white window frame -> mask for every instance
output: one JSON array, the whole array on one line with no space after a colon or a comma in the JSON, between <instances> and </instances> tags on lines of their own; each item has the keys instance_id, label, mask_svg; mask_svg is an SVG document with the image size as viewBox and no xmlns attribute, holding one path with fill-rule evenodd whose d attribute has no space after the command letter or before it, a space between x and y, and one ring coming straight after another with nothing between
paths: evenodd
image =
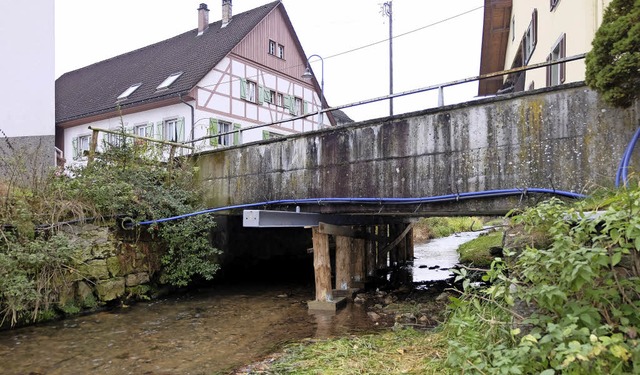
<instances>
[{"instance_id":1,"label":"white window frame","mask_svg":"<svg viewBox=\"0 0 640 375\"><path fill-rule=\"evenodd\" d=\"M153 129L151 126L151 134L147 134L147 128L148 130L150 126L147 122L142 124L136 125L134 127L134 135L139 136L150 138L154 137L153 136Z\"/></svg>"},{"instance_id":2,"label":"white window frame","mask_svg":"<svg viewBox=\"0 0 640 375\"><path fill-rule=\"evenodd\" d=\"M559 85L565 82L566 77L565 66L566 62L561 64L555 64L550 66L549 77L549 86L554 86ZM558 39L552 48L548 60L551 61L556 61L562 58L566 57L566 35L564 32Z\"/></svg>"},{"instance_id":3,"label":"white window frame","mask_svg":"<svg viewBox=\"0 0 640 375\"><path fill-rule=\"evenodd\" d=\"M75 159L82 160L87 158L84 154L84 150L88 152L90 150L91 138L91 134L83 134L85 135L80 135L77 137L77 141L76 154L74 158Z\"/></svg>"},{"instance_id":4,"label":"white window frame","mask_svg":"<svg viewBox=\"0 0 640 375\"><path fill-rule=\"evenodd\" d=\"M247 80L247 95L246 99L251 102L256 103L257 101L256 93L257 91L257 85L254 81Z\"/></svg>"},{"instance_id":5,"label":"white window frame","mask_svg":"<svg viewBox=\"0 0 640 375\"><path fill-rule=\"evenodd\" d=\"M537 9L533 9L531 21L523 37L523 65L527 65L535 50L537 43Z\"/></svg>"},{"instance_id":6,"label":"white window frame","mask_svg":"<svg viewBox=\"0 0 640 375\"><path fill-rule=\"evenodd\" d=\"M281 93L277 93L276 96L275 102L276 106L283 107L284 105L284 95Z\"/></svg>"},{"instance_id":7,"label":"white window frame","mask_svg":"<svg viewBox=\"0 0 640 375\"><path fill-rule=\"evenodd\" d=\"M271 55L275 56L276 54L276 45L277 45L275 41L271 40L269 40L268 49L268 53Z\"/></svg>"},{"instance_id":8,"label":"white window frame","mask_svg":"<svg viewBox=\"0 0 640 375\"><path fill-rule=\"evenodd\" d=\"M169 119L165 119L162 124L163 128L162 130L163 140L168 141L174 142L178 142L179 135L177 134L179 122L179 118L171 118ZM172 138L175 134L176 139Z\"/></svg>"},{"instance_id":9,"label":"white window frame","mask_svg":"<svg viewBox=\"0 0 640 375\"><path fill-rule=\"evenodd\" d=\"M284 45L280 44L278 44L278 56L280 59L284 59L285 57L285 49Z\"/></svg>"},{"instance_id":10,"label":"white window frame","mask_svg":"<svg viewBox=\"0 0 640 375\"><path fill-rule=\"evenodd\" d=\"M294 97L294 101L293 105L294 111L295 112L294 115L298 116L304 113L304 102L301 98L297 97Z\"/></svg>"},{"instance_id":11,"label":"white window frame","mask_svg":"<svg viewBox=\"0 0 640 375\"><path fill-rule=\"evenodd\" d=\"M220 134L225 133L229 133L229 134L218 135L218 146L229 146L233 145L233 133L231 133L233 130L233 126L231 122L220 120L218 120L218 133Z\"/></svg>"}]
</instances>

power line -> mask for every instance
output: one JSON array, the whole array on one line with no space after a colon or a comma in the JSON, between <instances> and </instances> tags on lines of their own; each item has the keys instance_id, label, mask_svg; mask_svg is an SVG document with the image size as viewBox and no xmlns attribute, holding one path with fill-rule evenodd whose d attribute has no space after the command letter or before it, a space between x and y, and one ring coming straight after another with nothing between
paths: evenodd
<instances>
[{"instance_id":1,"label":"power line","mask_svg":"<svg viewBox=\"0 0 640 375\"><path fill-rule=\"evenodd\" d=\"M460 17L468 14L478 10L484 8L484 6L480 6L469 10L449 17L432 23L400 34L393 37L394 40L407 35L429 28ZM325 60L333 58L357 51L377 45L388 41L392 38L387 38L362 46L358 47L345 51L334 54L324 58ZM239 80L240 79L234 79L224 82L220 82L212 85L200 86L203 88L215 86L219 84L230 84ZM289 70L300 67L306 64L299 64L301 65L296 65L286 68ZM244 78L259 78L259 76L248 76Z\"/></svg>"}]
</instances>

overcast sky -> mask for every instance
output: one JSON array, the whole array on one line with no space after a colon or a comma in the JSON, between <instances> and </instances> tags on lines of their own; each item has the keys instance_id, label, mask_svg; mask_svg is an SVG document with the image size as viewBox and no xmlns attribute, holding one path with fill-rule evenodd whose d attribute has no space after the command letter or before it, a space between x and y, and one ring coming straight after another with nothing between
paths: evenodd
<instances>
[{"instance_id":1,"label":"overcast sky","mask_svg":"<svg viewBox=\"0 0 640 375\"><path fill-rule=\"evenodd\" d=\"M360 48L388 38L389 20L381 14L382 0L282 0L305 52L309 55L318 54L324 58L325 95L330 105L335 107L389 94L389 45L387 41L364 48ZM202 1L208 4L210 23L221 18L221 0L55 0L56 78L66 72L169 38L197 27L197 8ZM418 0L393 0L393 21L394 93L478 75L480 56L484 0L456 0L452 1ZM437 93L433 92L394 100L395 114L437 106ZM355 120L364 120L389 115L388 101L344 110ZM445 105L471 98L477 93L477 82L444 90ZM237 14L270 2L267 0L233 0L233 13ZM320 79L321 65L320 61L313 63L315 75Z\"/></svg>"}]
</instances>

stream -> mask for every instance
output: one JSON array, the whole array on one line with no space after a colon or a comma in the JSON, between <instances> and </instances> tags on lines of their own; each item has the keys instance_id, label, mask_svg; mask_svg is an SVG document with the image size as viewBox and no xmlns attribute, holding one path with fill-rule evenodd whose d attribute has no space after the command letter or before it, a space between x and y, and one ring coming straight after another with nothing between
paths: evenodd
<instances>
[{"instance_id":1,"label":"stream","mask_svg":"<svg viewBox=\"0 0 640 375\"><path fill-rule=\"evenodd\" d=\"M308 313L306 302L314 297L313 284L303 285L299 283L220 285L183 294L59 321L0 332L0 358L2 374L155 374L223 374L241 366L258 360L288 343L310 338L322 338L372 332L381 329L369 319L364 306L350 303L334 316ZM456 248L461 243L476 237L479 232L459 234L415 246L414 282L444 279L450 277L448 269L457 262Z\"/></svg>"}]
</instances>

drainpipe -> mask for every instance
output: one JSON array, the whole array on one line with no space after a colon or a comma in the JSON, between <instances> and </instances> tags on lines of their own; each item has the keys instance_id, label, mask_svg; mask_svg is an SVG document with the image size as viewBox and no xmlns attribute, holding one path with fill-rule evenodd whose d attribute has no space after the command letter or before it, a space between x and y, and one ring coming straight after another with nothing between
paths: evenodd
<instances>
[{"instance_id":1,"label":"drainpipe","mask_svg":"<svg viewBox=\"0 0 640 375\"><path fill-rule=\"evenodd\" d=\"M181 102L190 107L191 113L191 124L190 139L193 140L194 138L194 130L195 126L194 121L194 111L195 111L194 107L182 99L182 94L180 94L178 95Z\"/></svg>"}]
</instances>

